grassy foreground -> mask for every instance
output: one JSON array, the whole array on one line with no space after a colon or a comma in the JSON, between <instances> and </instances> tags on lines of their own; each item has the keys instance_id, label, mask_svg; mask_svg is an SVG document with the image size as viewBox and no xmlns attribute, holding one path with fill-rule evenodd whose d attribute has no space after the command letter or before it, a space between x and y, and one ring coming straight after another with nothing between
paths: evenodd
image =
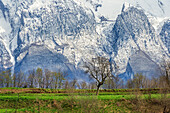
<instances>
[{"instance_id":1,"label":"grassy foreground","mask_svg":"<svg viewBox=\"0 0 170 113\"><path fill-rule=\"evenodd\" d=\"M43 89L39 89L33 88L35 89L9 88L1 88L0 91L0 112L3 113L9 112L13 113L17 112L18 113L26 113L24 112L33 113L87 113L111 113L115 112L126 113L132 112L136 113L141 112L156 112L154 113L161 112L169 112L170 108L169 109L170 103L170 94L166 92L167 90L163 90L162 93L157 90L153 89L150 90L146 89L135 90L129 89L130 90L125 89L115 90L101 90L101 91L97 97L95 94L95 90L59 90Z\"/></svg>"}]
</instances>

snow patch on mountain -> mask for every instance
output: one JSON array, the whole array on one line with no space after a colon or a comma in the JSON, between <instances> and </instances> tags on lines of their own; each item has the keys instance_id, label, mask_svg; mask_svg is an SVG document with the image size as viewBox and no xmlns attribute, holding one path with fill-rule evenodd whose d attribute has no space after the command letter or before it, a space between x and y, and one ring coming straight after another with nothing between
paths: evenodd
<instances>
[{"instance_id":1,"label":"snow patch on mountain","mask_svg":"<svg viewBox=\"0 0 170 113\"><path fill-rule=\"evenodd\" d=\"M53 0L47 0L49 1L45 0L35 0L33 4L30 6L29 7L29 8L31 11L42 8L43 7L49 8L48 7L48 6L51 2Z\"/></svg>"},{"instance_id":2,"label":"snow patch on mountain","mask_svg":"<svg viewBox=\"0 0 170 113\"><path fill-rule=\"evenodd\" d=\"M4 33L5 31L0 25L0 33Z\"/></svg>"},{"instance_id":3,"label":"snow patch on mountain","mask_svg":"<svg viewBox=\"0 0 170 113\"><path fill-rule=\"evenodd\" d=\"M6 48L6 45L3 40L1 36L0 37L0 71L2 71L2 70L11 68L13 66L12 63L12 58L10 52L8 48Z\"/></svg>"},{"instance_id":4,"label":"snow patch on mountain","mask_svg":"<svg viewBox=\"0 0 170 113\"><path fill-rule=\"evenodd\" d=\"M12 75L14 71L15 60L9 48L9 44L8 46L9 42L6 40L4 40L0 39L0 40L3 44L5 48L7 53L9 56L8 62L12 63L11 64L10 66L8 65L3 67L6 69L10 67L13 67L12 68Z\"/></svg>"}]
</instances>

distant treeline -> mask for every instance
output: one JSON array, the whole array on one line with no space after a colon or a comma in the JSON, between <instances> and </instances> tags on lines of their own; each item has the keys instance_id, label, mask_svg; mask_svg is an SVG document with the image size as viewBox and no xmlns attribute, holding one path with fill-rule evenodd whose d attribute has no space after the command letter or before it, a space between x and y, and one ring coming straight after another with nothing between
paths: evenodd
<instances>
[{"instance_id":1,"label":"distant treeline","mask_svg":"<svg viewBox=\"0 0 170 113\"><path fill-rule=\"evenodd\" d=\"M60 71L56 72L53 72L47 69L44 70L40 68L35 69L37 70L30 70L27 75L22 72L14 73L15 74L11 75L11 70L8 70L0 72L0 88L7 87L29 88L42 88L61 89L96 89L96 82L93 82L79 81L75 79L71 80L68 80L67 73L64 73ZM122 79L117 76L113 78L109 77L107 78L101 88L106 89L112 89L131 88L163 88L168 87L168 83L166 82L166 78L165 76L161 76L156 78L149 79L144 76L141 74L136 74L133 79L127 80L128 81L123 81Z\"/></svg>"},{"instance_id":2,"label":"distant treeline","mask_svg":"<svg viewBox=\"0 0 170 113\"><path fill-rule=\"evenodd\" d=\"M44 70L40 68L38 68L35 70L36 69L28 71L28 73L26 74L22 72L21 71L17 73L11 74L11 70L8 70L0 72L0 88L6 87L10 87L27 88L43 88L60 89L73 89L77 88L82 89L95 89L95 83L92 83L88 84L84 81L78 83L78 82L76 79L72 80L68 80L68 74L64 72L59 71L57 72L53 72L47 69Z\"/></svg>"}]
</instances>

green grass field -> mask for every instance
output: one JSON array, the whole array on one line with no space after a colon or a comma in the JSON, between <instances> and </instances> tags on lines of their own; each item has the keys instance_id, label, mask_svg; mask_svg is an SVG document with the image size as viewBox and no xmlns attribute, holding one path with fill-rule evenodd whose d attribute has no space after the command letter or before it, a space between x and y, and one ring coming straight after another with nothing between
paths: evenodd
<instances>
[{"instance_id":1,"label":"green grass field","mask_svg":"<svg viewBox=\"0 0 170 113\"><path fill-rule=\"evenodd\" d=\"M137 112L135 113L142 112L150 112L154 110L157 112L159 111L160 112L164 110L165 106L166 106L170 105L170 94L168 93L159 93L153 92L156 90L146 90L144 91L140 90L136 91L128 90L121 89L123 90L115 90L117 91L109 90L101 91L97 97L95 94L95 90L61 90L53 90L55 91L48 89L38 89L6 88L1 88L0 91L1 91L0 96L0 113L4 113L8 112L15 113L15 112L22 113L28 112L33 113L54 113L58 112L69 113L84 113L88 112L93 113L111 113L115 112L115 113L119 112L122 113ZM41 92L42 93L37 93L37 92ZM38 91L35 93L33 92ZM147 92L148 94L145 93ZM146 111L141 111L144 110Z\"/></svg>"}]
</instances>

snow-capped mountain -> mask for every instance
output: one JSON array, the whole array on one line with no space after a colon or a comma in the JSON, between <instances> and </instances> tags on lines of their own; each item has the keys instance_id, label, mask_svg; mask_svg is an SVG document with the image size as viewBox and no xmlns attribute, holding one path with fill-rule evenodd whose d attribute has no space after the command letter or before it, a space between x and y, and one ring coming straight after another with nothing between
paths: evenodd
<instances>
[{"instance_id":1,"label":"snow-capped mountain","mask_svg":"<svg viewBox=\"0 0 170 113\"><path fill-rule=\"evenodd\" d=\"M170 54L170 20L169 20L165 22L160 33L161 38L163 42L168 49L168 50Z\"/></svg>"},{"instance_id":2,"label":"snow-capped mountain","mask_svg":"<svg viewBox=\"0 0 170 113\"><path fill-rule=\"evenodd\" d=\"M167 48L162 44L160 38L156 36L155 31L153 27L150 23L147 17L142 10L138 10L137 8L131 7L124 12L124 11L118 16L113 28L107 37L107 39L112 48L110 51L106 51L113 57L114 61L119 62L120 67L122 72L125 72L128 63L131 58L131 62L134 58L139 60L134 60L135 62L131 68L133 68L133 72L136 73L140 73L144 72L143 68L148 67L146 66L151 64L149 63L153 61L152 60L156 62L161 62L161 61L164 56L168 56ZM140 53L139 57L137 53L139 51L141 51L145 53L142 56ZM148 66L151 68L147 68L144 70L155 70L153 69L149 69L154 67L153 65L152 67ZM149 71L149 74L145 73L145 75L149 76L150 74L154 72ZM145 56L148 60L142 58ZM148 65L142 65L142 63L146 64ZM129 63L130 65L131 67L131 63ZM108 46L104 47L107 48L107 47ZM130 57L133 56L133 58ZM150 60L150 62L147 61ZM135 68L139 67L138 68L138 69ZM136 54L135 56L133 55ZM137 58L134 57L136 56Z\"/></svg>"},{"instance_id":3,"label":"snow-capped mountain","mask_svg":"<svg viewBox=\"0 0 170 113\"><path fill-rule=\"evenodd\" d=\"M16 72L21 70L25 72L38 67L51 69L52 70L60 70L68 72L71 75L81 78L80 75L84 76L82 66L84 61L88 60L98 55L102 55L111 59L112 62L116 63L119 67L119 74L126 79L131 78L134 73L142 73L148 76L152 76L151 74L156 73L154 68L159 68L159 64L163 58L169 58L169 52L170 26L169 22L170 14L169 12L170 6L169 0L118 0L51 0L0 0L0 59L0 68L1 70L14 67L13 68Z\"/></svg>"}]
</instances>

